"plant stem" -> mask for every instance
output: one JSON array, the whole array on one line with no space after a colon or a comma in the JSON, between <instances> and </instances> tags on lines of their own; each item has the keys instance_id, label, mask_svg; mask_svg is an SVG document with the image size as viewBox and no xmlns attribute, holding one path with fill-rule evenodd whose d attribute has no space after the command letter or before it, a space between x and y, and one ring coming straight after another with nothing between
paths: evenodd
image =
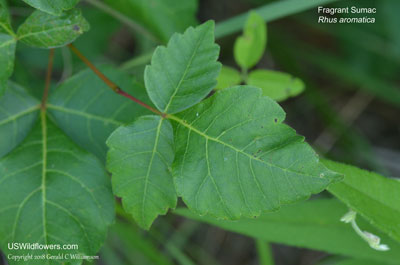
<instances>
[{"instance_id":1,"label":"plant stem","mask_svg":"<svg viewBox=\"0 0 400 265\"><path fill-rule=\"evenodd\" d=\"M145 28L139 24L123 14L110 7L102 2L101 2L97 0L86 0L86 2L96 7L101 10L120 21L124 24L131 28L138 33L144 35L149 39L157 43L161 43L161 42L158 38Z\"/></svg>"},{"instance_id":2,"label":"plant stem","mask_svg":"<svg viewBox=\"0 0 400 265\"><path fill-rule=\"evenodd\" d=\"M274 262L272 253L271 248L269 243L265 241L260 239L256 239L256 245L259 258L260 262L258 263L261 265L274 265Z\"/></svg>"},{"instance_id":3,"label":"plant stem","mask_svg":"<svg viewBox=\"0 0 400 265\"><path fill-rule=\"evenodd\" d=\"M68 44L68 46L78 57L80 59L108 86L116 93L121 95L137 103L151 111L156 114L161 116L166 119L167 115L167 114L161 112L138 99L122 90L119 86L109 79L99 70L72 44Z\"/></svg>"},{"instance_id":4,"label":"plant stem","mask_svg":"<svg viewBox=\"0 0 400 265\"><path fill-rule=\"evenodd\" d=\"M48 64L45 82L45 86L42 98L41 104L41 108L44 112L46 108L47 97L48 99L48 94L50 86L51 77L53 65L54 51L54 49L50 49Z\"/></svg>"}]
</instances>

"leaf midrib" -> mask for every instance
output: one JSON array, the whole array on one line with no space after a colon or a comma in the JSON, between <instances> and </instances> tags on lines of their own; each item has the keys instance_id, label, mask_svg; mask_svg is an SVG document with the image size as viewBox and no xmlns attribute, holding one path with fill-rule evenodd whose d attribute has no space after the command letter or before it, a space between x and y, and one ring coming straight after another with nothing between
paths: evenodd
<instances>
[{"instance_id":1,"label":"leaf midrib","mask_svg":"<svg viewBox=\"0 0 400 265\"><path fill-rule=\"evenodd\" d=\"M196 55L201 43L202 43L204 39L207 32L204 32L203 34L196 45L195 49L194 49L189 61L183 74L181 78L178 83L177 87L175 89L174 93L172 94L168 103L164 110L164 111L166 114L175 96L178 92L188 72L188 71L192 64L195 56Z\"/></svg>"},{"instance_id":2,"label":"leaf midrib","mask_svg":"<svg viewBox=\"0 0 400 265\"><path fill-rule=\"evenodd\" d=\"M21 35L18 34L17 36L19 41L27 37L42 34L48 34L48 32L56 31L62 29L67 28L73 26L70 24L68 25L63 25L58 27L54 27L49 29L44 29L43 27L42 31L32 31L28 33Z\"/></svg>"},{"instance_id":3,"label":"leaf midrib","mask_svg":"<svg viewBox=\"0 0 400 265\"><path fill-rule=\"evenodd\" d=\"M314 178L323 179L327 179L322 177L308 174L302 172L298 172L290 169L281 167L281 166L270 163L266 161L262 160L247 153L242 150L235 147L218 139L208 135L187 123L183 120L173 115L166 116L170 119L175 121L192 131L193 131L206 139L213 141L232 149L233 150L250 158L251 159L267 165L270 167L274 167L282 170L288 172L305 176Z\"/></svg>"},{"instance_id":4,"label":"leaf midrib","mask_svg":"<svg viewBox=\"0 0 400 265\"><path fill-rule=\"evenodd\" d=\"M12 115L1 121L0 122L0 126L1 126L9 122L15 121L17 119L21 117L31 113L37 110L39 110L40 106L41 105L36 105L32 107L25 110L14 115Z\"/></svg>"},{"instance_id":5,"label":"leaf midrib","mask_svg":"<svg viewBox=\"0 0 400 265\"><path fill-rule=\"evenodd\" d=\"M149 163L149 164L145 178L145 185L143 193L142 208L142 222L145 223L146 223L145 218L145 204L147 192L147 188L148 186L150 173L152 169L152 166L155 154L156 154L158 145L159 138L161 127L163 120L163 118L160 118L159 124L158 124L156 132L156 135L153 148L151 157Z\"/></svg>"},{"instance_id":6,"label":"leaf midrib","mask_svg":"<svg viewBox=\"0 0 400 265\"><path fill-rule=\"evenodd\" d=\"M85 112L77 110L67 108L50 104L47 104L47 108L50 109L56 110L62 112L75 115L84 117L88 119L92 119L114 124L118 126L122 125L123 123L113 119L95 115Z\"/></svg>"},{"instance_id":7,"label":"leaf midrib","mask_svg":"<svg viewBox=\"0 0 400 265\"><path fill-rule=\"evenodd\" d=\"M48 243L47 233L46 214L46 180L47 158L47 129L46 114L46 110L44 109L45 110L41 110L41 118L42 140L42 157L43 161L42 166L42 181L41 185L42 195L42 219L43 231L43 235L45 242L46 246ZM46 252L48 253L47 249Z\"/></svg>"}]
</instances>

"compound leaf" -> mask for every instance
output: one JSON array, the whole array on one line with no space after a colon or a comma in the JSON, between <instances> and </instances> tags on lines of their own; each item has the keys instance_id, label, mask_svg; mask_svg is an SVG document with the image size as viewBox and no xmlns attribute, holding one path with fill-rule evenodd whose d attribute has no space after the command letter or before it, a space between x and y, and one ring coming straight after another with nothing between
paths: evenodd
<instances>
[{"instance_id":1,"label":"compound leaf","mask_svg":"<svg viewBox=\"0 0 400 265\"><path fill-rule=\"evenodd\" d=\"M19 255L26 254L26 250L8 249L7 243L17 242L47 244L77 244L79 248L74 250L62 250L54 249L29 251L34 255L45 254L56 255L60 253L95 255L105 239L108 226L114 220L114 204L109 177L99 161L92 155L80 149L46 118L42 111L40 121L22 144L6 156L0 160L0 247L8 254ZM61 261L48 260L33 260L27 264L60 264Z\"/></svg>"},{"instance_id":2,"label":"compound leaf","mask_svg":"<svg viewBox=\"0 0 400 265\"><path fill-rule=\"evenodd\" d=\"M197 0L105 0L106 3L139 23L154 34L159 39L165 44L174 32L182 32L190 26L193 26L197 24L196 16L197 6Z\"/></svg>"},{"instance_id":3,"label":"compound leaf","mask_svg":"<svg viewBox=\"0 0 400 265\"><path fill-rule=\"evenodd\" d=\"M318 156L305 141L303 137L297 135L293 129L282 123L285 117L285 113L276 102L266 97L262 97L260 89L247 86L238 86L219 91L213 96L190 109L175 116L169 115L172 120L176 121L176 132L175 136L176 150L176 155L173 167L173 172L177 191L189 208L201 215L207 214L224 219L236 219L242 216L258 216L261 212L277 210L281 204L290 203L306 199L310 194L320 192L332 182L341 178L339 174L329 170L319 162Z\"/></svg>"},{"instance_id":4,"label":"compound leaf","mask_svg":"<svg viewBox=\"0 0 400 265\"><path fill-rule=\"evenodd\" d=\"M68 10L73 8L79 1L80 0L22 0L26 3L30 5L35 8L53 15L60 15L64 10Z\"/></svg>"},{"instance_id":5,"label":"compound leaf","mask_svg":"<svg viewBox=\"0 0 400 265\"><path fill-rule=\"evenodd\" d=\"M32 13L18 29L17 34L18 40L30 46L42 48L51 48L63 46L72 42L82 34L89 29L89 24L82 15L80 9L74 9L67 11L58 16L51 15L47 13L37 10Z\"/></svg>"},{"instance_id":6,"label":"compound leaf","mask_svg":"<svg viewBox=\"0 0 400 265\"><path fill-rule=\"evenodd\" d=\"M136 118L142 115L150 113L146 109L135 103L115 93L100 79L88 68L68 79L52 91L47 108L50 115L58 126L70 137L82 147L96 155L104 161L106 156L107 149L105 142L108 137L116 128L125 123L131 122ZM144 87L126 74L107 66L99 67L102 72L119 86L127 92L147 103L149 102L146 92Z\"/></svg>"},{"instance_id":7,"label":"compound leaf","mask_svg":"<svg viewBox=\"0 0 400 265\"><path fill-rule=\"evenodd\" d=\"M348 165L332 161L324 160L323 163L329 168L345 175L344 182L334 184L327 189L351 208L368 220L369 222L385 232L394 239L400 242L400 182L393 179L386 178L380 175Z\"/></svg>"},{"instance_id":8,"label":"compound leaf","mask_svg":"<svg viewBox=\"0 0 400 265\"><path fill-rule=\"evenodd\" d=\"M167 47L160 46L156 49L152 58L151 65L146 67L145 72L145 84L150 98L157 108L164 113L175 113L183 110L197 103L207 96L216 85L216 81L221 65L217 61L219 51L219 47L214 42L214 21L209 21L195 28L189 27L184 34L174 34L168 43Z\"/></svg>"},{"instance_id":9,"label":"compound leaf","mask_svg":"<svg viewBox=\"0 0 400 265\"><path fill-rule=\"evenodd\" d=\"M186 209L182 208L175 210L175 213L199 221L205 222L222 228L223 229L246 235L255 238L296 247L308 248L360 259L376 261L379 264L389 264L398 265L400 258L400 244L384 234L369 224L361 218L357 218L357 222L362 229L380 236L383 243L388 244L392 250L385 252L380 252L373 249L360 237L356 233L351 226L340 221L341 217L348 212L348 208L336 199L321 199L317 200L312 200L293 205L284 206L280 211L271 213L263 214L258 218L245 218L235 221L220 220L207 216L202 217L195 214ZM370 265L366 262L361 264Z\"/></svg>"},{"instance_id":10,"label":"compound leaf","mask_svg":"<svg viewBox=\"0 0 400 265\"><path fill-rule=\"evenodd\" d=\"M1 0L0 3L0 98L6 89L7 85L7 80L11 75L13 71L14 65L15 52L16 44L16 38L15 34L12 29L10 23L10 19L7 6L4 0Z\"/></svg>"},{"instance_id":11,"label":"compound leaf","mask_svg":"<svg viewBox=\"0 0 400 265\"><path fill-rule=\"evenodd\" d=\"M217 89L221 89L233 86L238 85L240 84L242 79L240 73L235 69L230 67L224 66L222 66L220 73L217 79L217 84L215 88Z\"/></svg>"},{"instance_id":12,"label":"compound leaf","mask_svg":"<svg viewBox=\"0 0 400 265\"><path fill-rule=\"evenodd\" d=\"M253 86L259 87L263 90L263 95L267 96L277 101L282 101L290 97L294 97L301 93L304 89L304 85L303 81L288 74L280 72L267 70L253 70L249 75L247 80L247 84Z\"/></svg>"},{"instance_id":13,"label":"compound leaf","mask_svg":"<svg viewBox=\"0 0 400 265\"><path fill-rule=\"evenodd\" d=\"M128 213L131 213L136 221L142 228L149 229L155 218L160 214L165 214L169 208L173 208L176 206L177 198L170 170L174 157L173 129L169 121L157 116L142 116L134 122L128 125L119 127L116 131L112 133L107 142L110 149L107 156L107 168L113 174L112 179L114 195L121 196L124 208Z\"/></svg>"},{"instance_id":14,"label":"compound leaf","mask_svg":"<svg viewBox=\"0 0 400 265\"><path fill-rule=\"evenodd\" d=\"M8 82L8 88L2 98L0 98L0 158L16 147L26 137L36 121L40 106L38 100L28 94L25 89L12 82Z\"/></svg>"},{"instance_id":15,"label":"compound leaf","mask_svg":"<svg viewBox=\"0 0 400 265\"><path fill-rule=\"evenodd\" d=\"M261 58L264 53L266 45L267 39L267 30L266 25L262 17L255 12L250 12L249 16L247 20L244 28L243 35L237 38L234 45L234 57L238 65L245 69L248 69L256 65Z\"/></svg>"}]
</instances>

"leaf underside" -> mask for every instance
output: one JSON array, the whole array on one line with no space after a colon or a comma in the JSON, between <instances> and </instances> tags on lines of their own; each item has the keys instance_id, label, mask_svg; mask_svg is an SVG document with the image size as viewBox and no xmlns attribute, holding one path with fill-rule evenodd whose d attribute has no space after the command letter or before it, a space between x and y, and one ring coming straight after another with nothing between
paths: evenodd
<instances>
[{"instance_id":1,"label":"leaf underside","mask_svg":"<svg viewBox=\"0 0 400 265\"><path fill-rule=\"evenodd\" d=\"M160 46L156 49L152 58L151 65L146 67L145 72L145 84L149 97L155 105L161 112L168 113L176 113L196 104L209 94L216 85L216 81L221 65L217 60L219 51L219 47L214 42L214 23L211 20L195 28L189 27L184 34L174 34L168 43L167 47Z\"/></svg>"},{"instance_id":2,"label":"leaf underside","mask_svg":"<svg viewBox=\"0 0 400 265\"><path fill-rule=\"evenodd\" d=\"M329 170L319 162L318 157L308 144L304 143L303 137L296 135L295 131L288 126L282 123L285 117L285 113L277 103L266 97L262 97L260 89L247 86L238 86L219 91L213 96L188 110L171 117L175 122L175 140L176 152L173 167L173 173L178 195L181 196L190 209L201 215L207 214L224 219L236 219L242 216L258 216L261 212L277 210L281 204L290 203L306 199L310 194L320 192L330 183L341 178L341 176Z\"/></svg>"},{"instance_id":3,"label":"leaf underside","mask_svg":"<svg viewBox=\"0 0 400 265\"><path fill-rule=\"evenodd\" d=\"M107 158L107 168L112 174L112 181L114 194L122 198L124 209L133 216L137 223L144 229L149 229L151 224L158 215L167 213L168 208L175 208L177 202L177 198L170 168L174 158L173 133L172 127L169 121L157 116L142 116L134 122L128 125L119 127L110 137L106 142L110 149Z\"/></svg>"},{"instance_id":4,"label":"leaf underside","mask_svg":"<svg viewBox=\"0 0 400 265\"><path fill-rule=\"evenodd\" d=\"M40 120L23 143L9 154L0 160L0 244L3 250L16 255L26 253L26 250L8 250L6 246L10 242L16 242L50 244L79 244L79 250L68 250L68 253L96 254L105 239L107 228L114 219L114 205L109 179L100 162L92 155L78 148L42 114ZM26 264L58 264L62 261L42 260L32 260ZM47 254L55 255L66 252L62 250L46 250ZM43 254L43 250L35 250L31 253Z\"/></svg>"}]
</instances>

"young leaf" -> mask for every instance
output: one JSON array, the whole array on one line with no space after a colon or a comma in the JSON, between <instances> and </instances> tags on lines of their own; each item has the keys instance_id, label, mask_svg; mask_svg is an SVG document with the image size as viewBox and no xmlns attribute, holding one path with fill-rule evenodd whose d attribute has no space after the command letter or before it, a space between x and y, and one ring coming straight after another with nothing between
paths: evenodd
<instances>
[{"instance_id":1,"label":"young leaf","mask_svg":"<svg viewBox=\"0 0 400 265\"><path fill-rule=\"evenodd\" d=\"M147 29L151 31L154 35L164 43L166 43L173 33L178 32L182 32L190 26L193 26L197 24L196 16L197 6L197 0L145 0L147 1L139 0L104 0L107 4L128 16L139 23Z\"/></svg>"},{"instance_id":2,"label":"young leaf","mask_svg":"<svg viewBox=\"0 0 400 265\"><path fill-rule=\"evenodd\" d=\"M0 160L0 247L7 254L19 255L26 254L27 250L8 249L7 243L17 242L47 244L78 244L79 249L75 250L29 250L32 255L45 254L56 255L60 253L66 253L94 255L98 251L106 236L107 229L114 219L114 204L109 177L99 161L93 156L78 148L57 128L48 120L42 111L41 119L27 138L18 148ZM47 260L41 263L58 264L62 261Z\"/></svg>"},{"instance_id":3,"label":"young leaf","mask_svg":"<svg viewBox=\"0 0 400 265\"><path fill-rule=\"evenodd\" d=\"M301 93L304 89L304 83L298 78L296 78L286 73L279 72L275 71L265 70L253 70L249 75L246 84L262 88L263 95L267 96L277 101L282 101L290 97L294 97Z\"/></svg>"},{"instance_id":4,"label":"young leaf","mask_svg":"<svg viewBox=\"0 0 400 265\"><path fill-rule=\"evenodd\" d=\"M260 17L256 12L250 12L250 13L244 28L243 35L237 38L234 45L234 57L238 65L244 69L248 69L254 66L261 58L264 53L266 45L267 39L267 30L266 25L262 17Z\"/></svg>"},{"instance_id":5,"label":"young leaf","mask_svg":"<svg viewBox=\"0 0 400 265\"><path fill-rule=\"evenodd\" d=\"M127 212L132 214L137 223L144 229L149 229L152 223L158 215L166 213L168 209L176 206L177 198L170 170L174 157L174 152L173 131L170 122L159 116L142 116L130 125L119 127L116 131L112 133L107 142L110 149L107 156L107 168L113 174L112 179L114 194L122 198L124 208Z\"/></svg>"},{"instance_id":6,"label":"young leaf","mask_svg":"<svg viewBox=\"0 0 400 265\"><path fill-rule=\"evenodd\" d=\"M217 79L217 84L215 88L217 89L221 89L233 86L238 85L241 83L241 76L239 72L235 69L230 67L224 66L222 66L220 73Z\"/></svg>"},{"instance_id":7,"label":"young leaf","mask_svg":"<svg viewBox=\"0 0 400 265\"><path fill-rule=\"evenodd\" d=\"M238 86L219 91L213 96L190 109L175 116L169 115L170 119L176 121L176 156L173 166L174 179L178 193L190 209L201 215L208 214L219 218L230 219L236 219L242 216L254 217L259 216L261 212L273 211L279 208L281 204L285 204L303 200L312 194L320 192L331 182L340 179L340 175L327 169L324 165L320 163L318 157L308 144L304 143L303 137L297 135L293 129L282 123L285 117L285 113L276 102L266 97L262 97L260 89L247 86Z\"/></svg>"},{"instance_id":8,"label":"young leaf","mask_svg":"<svg viewBox=\"0 0 400 265\"><path fill-rule=\"evenodd\" d=\"M82 15L80 9L74 9L67 11L58 16L54 16L38 10L34 11L18 29L17 34L18 40L30 46L42 48L51 48L63 46L74 41L77 38L84 32L89 30L89 25Z\"/></svg>"},{"instance_id":9,"label":"young leaf","mask_svg":"<svg viewBox=\"0 0 400 265\"><path fill-rule=\"evenodd\" d=\"M314 249L327 252L361 259L377 261L380 264L389 264L398 265L400 258L400 244L386 236L371 226L361 218L358 221L363 229L377 234L382 237L382 241L390 245L391 250L386 252L380 252L370 248L368 244L355 233L351 226L340 221L340 218L349 210L346 206L338 201L333 199L324 199L320 200L312 200L294 205L289 205L282 207L281 211L261 215L259 218L242 219L235 221L215 220L217 219L207 216L200 217L191 211L181 208L174 211L178 214L196 220L208 223L222 228L231 231L267 241L284 244L291 246Z\"/></svg>"},{"instance_id":10,"label":"young leaf","mask_svg":"<svg viewBox=\"0 0 400 265\"><path fill-rule=\"evenodd\" d=\"M392 179L386 178L378 174L357 168L353 166L343 164L332 161L324 160L323 163L329 168L345 175L344 181L330 186L328 190L355 211L364 217L372 224L379 228L393 238L400 242L400 182Z\"/></svg>"},{"instance_id":11,"label":"young leaf","mask_svg":"<svg viewBox=\"0 0 400 265\"><path fill-rule=\"evenodd\" d=\"M13 71L14 66L14 62L16 43L16 39L15 34L12 29L10 24L10 20L9 16L8 9L4 0L1 0L0 3L0 98L6 89L7 85L7 80L11 75Z\"/></svg>"},{"instance_id":12,"label":"young leaf","mask_svg":"<svg viewBox=\"0 0 400 265\"><path fill-rule=\"evenodd\" d=\"M167 47L160 46L155 51L152 58L151 65L146 67L145 72L145 84L150 98L157 108L164 113L176 113L194 105L207 96L216 85L216 81L221 65L217 60L219 52L219 47L214 42L214 21L209 21L195 28L189 27L184 34L174 34L168 43Z\"/></svg>"},{"instance_id":13,"label":"young leaf","mask_svg":"<svg viewBox=\"0 0 400 265\"><path fill-rule=\"evenodd\" d=\"M150 113L146 109L137 104L122 97L114 92L100 79L89 69L87 69L75 75L68 79L52 91L47 108L50 115L58 126L70 137L82 147L96 155L104 161L106 156L107 149L105 142L109 135L119 126L125 123L131 122L136 118L142 115ZM144 87L126 74L111 67L104 66L100 68L102 72L124 90L148 104L149 100Z\"/></svg>"},{"instance_id":14,"label":"young leaf","mask_svg":"<svg viewBox=\"0 0 400 265\"><path fill-rule=\"evenodd\" d=\"M53 15L61 15L63 11L71 9L80 1L78 0L22 0L25 2L35 8Z\"/></svg>"},{"instance_id":15,"label":"young leaf","mask_svg":"<svg viewBox=\"0 0 400 265\"><path fill-rule=\"evenodd\" d=\"M16 147L26 137L36 121L40 106L38 101L33 97L29 95L25 89L12 82L8 82L8 88L2 98L0 98L0 158Z\"/></svg>"}]
</instances>

